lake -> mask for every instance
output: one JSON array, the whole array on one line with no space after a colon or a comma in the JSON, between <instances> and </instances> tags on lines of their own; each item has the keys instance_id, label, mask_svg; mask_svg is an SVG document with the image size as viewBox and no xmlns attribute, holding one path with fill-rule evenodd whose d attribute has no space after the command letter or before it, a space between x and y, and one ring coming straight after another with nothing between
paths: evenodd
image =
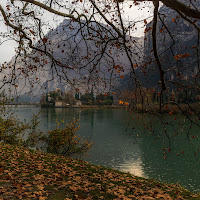
<instances>
[{"instance_id":1,"label":"lake","mask_svg":"<svg viewBox=\"0 0 200 200\"><path fill-rule=\"evenodd\" d=\"M154 179L159 181L171 183L179 183L186 188L195 192L200 192L200 166L198 149L196 149L196 144L199 144L199 140L196 140L200 131L198 127L189 128L189 122L182 116L166 116L165 119L174 122L167 128L168 132L164 132L161 122L156 118L143 113L131 114L123 109L98 109L94 108L88 109L84 108L43 108L31 106L24 107L13 108L14 113L22 120L26 119L27 121L31 119L33 113L37 113L41 108L40 121L40 129L45 132L48 130L52 130L56 125L56 120L59 121L63 120L67 123L74 118L80 118L80 125L81 127L78 133L81 136L91 136L94 144L89 156L81 158L91 163L112 168L125 172L129 172L137 176ZM153 128L157 137L149 136L149 130ZM170 149L168 151L169 143L167 137L169 132L170 138L172 137ZM178 124L181 128L178 135ZM147 124L151 121L152 127ZM186 128L188 132L188 138L185 130ZM148 117L152 117L150 121Z\"/></svg>"}]
</instances>

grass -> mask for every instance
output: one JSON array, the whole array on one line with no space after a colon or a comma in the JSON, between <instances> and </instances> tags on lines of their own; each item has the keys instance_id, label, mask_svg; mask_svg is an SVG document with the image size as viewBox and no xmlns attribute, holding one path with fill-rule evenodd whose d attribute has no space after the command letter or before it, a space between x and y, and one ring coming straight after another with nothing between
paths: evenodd
<instances>
[{"instance_id":1,"label":"grass","mask_svg":"<svg viewBox=\"0 0 200 200\"><path fill-rule=\"evenodd\" d=\"M37 199L42 200L47 199L51 200L88 199L107 199L125 199L123 200L141 199L200 199L200 195L192 193L179 185L163 183L149 179L146 179L134 176L128 173L119 172L119 171L104 167L90 164L90 163L77 159L73 159L69 157L58 156L51 154L38 151L34 151L23 147L0 143L0 200L14 199Z\"/></svg>"}]
</instances>

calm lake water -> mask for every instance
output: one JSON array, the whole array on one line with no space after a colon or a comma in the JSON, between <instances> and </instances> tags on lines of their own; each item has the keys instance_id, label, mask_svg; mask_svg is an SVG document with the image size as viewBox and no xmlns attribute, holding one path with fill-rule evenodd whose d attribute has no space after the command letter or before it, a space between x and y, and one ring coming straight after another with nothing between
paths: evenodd
<instances>
[{"instance_id":1,"label":"calm lake water","mask_svg":"<svg viewBox=\"0 0 200 200\"><path fill-rule=\"evenodd\" d=\"M162 149L170 147L167 139L166 134L163 130L158 119L152 118L153 130L156 130L159 135L157 139L154 137L148 135L148 131L151 127L146 128L149 118L146 114L134 114L130 115L126 110L116 109L97 109L65 108L43 108L27 106L27 107L12 108L20 120L26 119L27 121L31 119L33 113L36 113L41 110L40 119L40 129L45 132L48 130L52 130L56 125L55 120L59 121L63 120L67 123L74 118L80 118L80 126L79 135L84 136L91 136L94 144L89 156L81 159L83 159L94 164L105 166L125 172L129 172L137 176L154 179L159 181L171 183L179 183L191 191L200 192L200 158L198 150L192 145L199 144L199 140L196 140L200 131L199 128L188 129L191 140L188 140L185 131L181 129L179 136L175 136L177 129L176 124L183 123L185 129L189 127L189 122L185 121L184 116L175 116L175 124L169 127L168 131L174 135L171 141L171 152ZM169 120L169 116L166 116L166 120ZM163 158L167 155L167 159ZM194 134L195 139L192 138Z\"/></svg>"}]
</instances>

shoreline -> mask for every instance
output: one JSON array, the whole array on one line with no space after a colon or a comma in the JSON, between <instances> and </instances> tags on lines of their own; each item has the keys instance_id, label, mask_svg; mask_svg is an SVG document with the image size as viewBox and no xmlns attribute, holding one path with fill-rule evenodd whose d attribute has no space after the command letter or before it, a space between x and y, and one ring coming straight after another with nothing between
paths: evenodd
<instances>
[{"instance_id":1,"label":"shoreline","mask_svg":"<svg viewBox=\"0 0 200 200\"><path fill-rule=\"evenodd\" d=\"M118 108L116 109L122 108L122 106L116 105L82 105L78 106L72 106L66 107L68 106L64 107L54 107L57 108Z\"/></svg>"},{"instance_id":2,"label":"shoreline","mask_svg":"<svg viewBox=\"0 0 200 200\"><path fill-rule=\"evenodd\" d=\"M151 105L152 109L148 106L147 108L146 104L142 110L142 108L141 104L137 104L133 106L133 108L128 107L130 106L118 105L88 105L70 106L50 106L38 104L6 104L7 106L20 107L29 107L27 106L46 108L75 108L75 109L79 108L83 109L86 108L105 109L126 109L131 111L129 112L144 113L150 113L155 114L156 112L160 114L160 113L176 114L182 113L183 114L191 114L192 110L194 111L192 112L200 112L200 103L193 103L189 104L189 106L186 104L179 104L178 106L173 104L167 104L164 106L163 107L161 111L160 112L159 105Z\"/></svg>"},{"instance_id":3,"label":"shoreline","mask_svg":"<svg viewBox=\"0 0 200 200\"><path fill-rule=\"evenodd\" d=\"M91 164L85 161L78 159L74 159L70 157L66 157L29 149L21 146L7 144L0 142L0 154L1 158L0 165L0 177L1 189L0 198L11 199L38 199L61 200L65 199L69 200L84 199L92 200L93 199L125 199L129 200L134 199L185 199L199 199L200 195L191 192L178 184L172 184L164 183L151 179L147 179L135 176L129 173L122 172L109 168Z\"/></svg>"}]
</instances>

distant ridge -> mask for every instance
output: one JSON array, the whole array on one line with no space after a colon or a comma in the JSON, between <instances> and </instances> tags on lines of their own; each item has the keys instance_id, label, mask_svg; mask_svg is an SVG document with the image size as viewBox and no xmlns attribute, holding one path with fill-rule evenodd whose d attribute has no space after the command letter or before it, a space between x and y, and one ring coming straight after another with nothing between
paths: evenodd
<instances>
[{"instance_id":1,"label":"distant ridge","mask_svg":"<svg viewBox=\"0 0 200 200\"><path fill-rule=\"evenodd\" d=\"M30 75L31 82L25 81L23 74L18 76L20 78L15 82L18 86L17 91L22 98L30 100L29 95L37 99L43 94L49 91L52 91L59 87L63 91L68 91L77 88L81 91L90 90L92 86L96 92L103 92L111 90L115 87L118 87L120 80L120 75L124 75L130 72L130 65L123 49L116 48L116 44L114 42L110 42L105 49L105 53L101 59L101 53L105 42L102 42L104 38L116 34L111 30L106 32L104 31L110 28L103 24L90 23L90 28L93 32L88 33L88 27L83 25L86 23L82 20L80 24L66 19L58 25L56 29L50 30L45 37L47 50L51 52L54 57L61 62L63 67L58 66L59 63L52 63L51 60L42 54L32 51L29 58L25 59L22 58L17 61L16 67L19 68L24 67L27 69L40 67L41 70L36 71ZM45 48L43 42L40 40L37 44L37 48ZM113 71L113 66L121 66L119 74L115 68ZM141 42L140 38L134 38L134 40ZM14 57L10 63L10 64L14 64ZM100 33L102 37L95 37L95 35L99 35ZM109 85L111 79L113 85ZM34 83L34 87L30 87L32 83ZM92 34L94 38L94 41L91 36ZM128 39L130 36L126 35Z\"/></svg>"}]
</instances>

